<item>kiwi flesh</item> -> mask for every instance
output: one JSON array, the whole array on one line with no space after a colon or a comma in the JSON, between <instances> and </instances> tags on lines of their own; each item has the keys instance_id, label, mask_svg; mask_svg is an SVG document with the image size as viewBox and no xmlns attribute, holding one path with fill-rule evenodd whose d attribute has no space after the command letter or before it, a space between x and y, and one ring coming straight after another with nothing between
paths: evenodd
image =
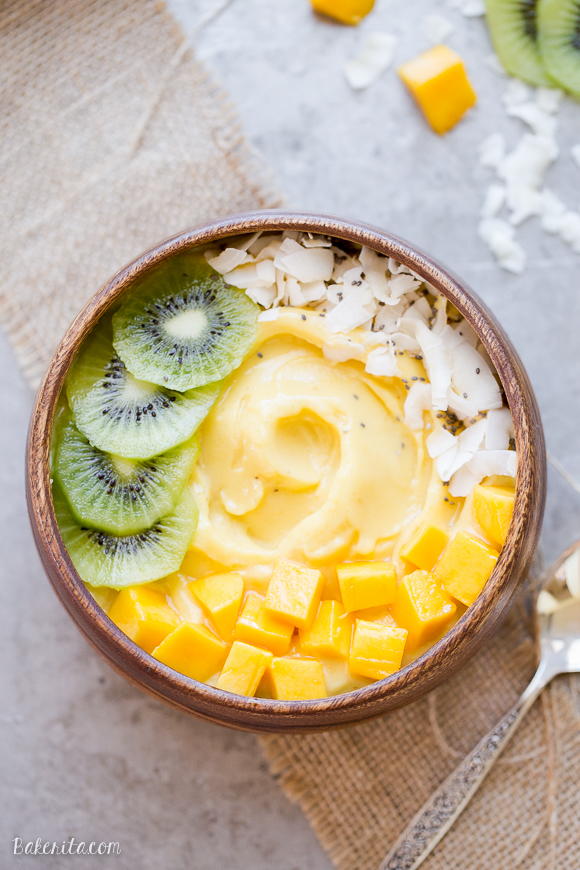
<instances>
[{"instance_id":1,"label":"kiwi flesh","mask_svg":"<svg viewBox=\"0 0 580 870\"><path fill-rule=\"evenodd\" d=\"M93 446L70 420L62 432L56 451L54 471L75 517L82 525L92 527L117 535L129 535L145 530L171 511L188 479L200 448L195 436L189 442L146 460L133 460L106 453Z\"/></svg>"},{"instance_id":2,"label":"kiwi flesh","mask_svg":"<svg viewBox=\"0 0 580 870\"><path fill-rule=\"evenodd\" d=\"M180 391L189 390L222 379L238 366L248 351L255 337L257 317L260 309L240 290L227 285L199 254L185 254L171 259L156 269L138 284L113 317L114 345L120 358L135 377Z\"/></svg>"},{"instance_id":3,"label":"kiwi flesh","mask_svg":"<svg viewBox=\"0 0 580 870\"><path fill-rule=\"evenodd\" d=\"M78 428L94 446L105 452L132 459L146 459L169 450L191 437L219 395L221 383L214 383L182 393L135 378L126 368L113 348L111 320L107 318L98 325L83 346L68 375L66 389L68 401Z\"/></svg>"},{"instance_id":4,"label":"kiwi flesh","mask_svg":"<svg viewBox=\"0 0 580 870\"><path fill-rule=\"evenodd\" d=\"M550 76L565 89L577 97L580 97L580 0L539 0L538 11L538 38L540 51L543 62Z\"/></svg>"},{"instance_id":5,"label":"kiwi flesh","mask_svg":"<svg viewBox=\"0 0 580 870\"><path fill-rule=\"evenodd\" d=\"M179 500L171 512L144 531L131 535L115 535L81 525L75 518L60 486L56 483L53 487L53 500L60 533L74 566L83 581L95 587L121 588L154 581L178 570L183 560L197 524L198 512L189 486L185 488Z\"/></svg>"},{"instance_id":6,"label":"kiwi flesh","mask_svg":"<svg viewBox=\"0 0 580 870\"><path fill-rule=\"evenodd\" d=\"M505 70L509 73L535 86L548 86L553 85L543 65L538 42L538 10L541 0L486 0L486 12L488 27L495 50Z\"/></svg>"}]
</instances>

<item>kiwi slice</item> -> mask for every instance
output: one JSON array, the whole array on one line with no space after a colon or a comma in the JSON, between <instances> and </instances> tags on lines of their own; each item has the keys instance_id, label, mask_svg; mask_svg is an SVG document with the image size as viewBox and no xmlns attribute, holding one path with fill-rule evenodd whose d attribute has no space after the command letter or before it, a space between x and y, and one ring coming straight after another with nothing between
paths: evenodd
<instances>
[{"instance_id":1,"label":"kiwi slice","mask_svg":"<svg viewBox=\"0 0 580 870\"><path fill-rule=\"evenodd\" d=\"M70 420L63 431L57 448L54 470L74 515L80 523L117 535L133 534L148 528L172 509L186 483L200 448L195 437L185 444L146 460L133 460L106 453L93 446Z\"/></svg>"},{"instance_id":2,"label":"kiwi slice","mask_svg":"<svg viewBox=\"0 0 580 870\"><path fill-rule=\"evenodd\" d=\"M486 0L487 23L495 50L503 66L507 72L535 86L549 86L551 82L543 66L538 43L538 32L537 13L540 0Z\"/></svg>"},{"instance_id":3,"label":"kiwi slice","mask_svg":"<svg viewBox=\"0 0 580 870\"><path fill-rule=\"evenodd\" d=\"M69 374L66 387L68 400L78 428L94 446L108 453L135 459L146 459L175 447L191 437L217 398L221 388L219 383L181 393L136 378L126 369L113 348L110 318L98 325L82 348Z\"/></svg>"},{"instance_id":4,"label":"kiwi slice","mask_svg":"<svg viewBox=\"0 0 580 870\"><path fill-rule=\"evenodd\" d=\"M63 541L76 570L82 579L93 586L118 588L152 582L178 570L183 560L197 524L198 513L190 487L186 487L175 507L170 513L145 530L132 535L116 536L103 531L82 526L75 518L62 490L58 485L53 485L53 498L56 516Z\"/></svg>"},{"instance_id":5,"label":"kiwi slice","mask_svg":"<svg viewBox=\"0 0 580 870\"><path fill-rule=\"evenodd\" d=\"M200 255L181 255L168 261L144 279L113 317L114 345L120 357L135 377L177 390L187 390L222 379L240 364L254 339L259 308L240 290L227 285Z\"/></svg>"},{"instance_id":6,"label":"kiwi slice","mask_svg":"<svg viewBox=\"0 0 580 870\"><path fill-rule=\"evenodd\" d=\"M548 72L563 88L580 98L580 0L539 0L538 9L538 38L541 57Z\"/></svg>"}]
</instances>

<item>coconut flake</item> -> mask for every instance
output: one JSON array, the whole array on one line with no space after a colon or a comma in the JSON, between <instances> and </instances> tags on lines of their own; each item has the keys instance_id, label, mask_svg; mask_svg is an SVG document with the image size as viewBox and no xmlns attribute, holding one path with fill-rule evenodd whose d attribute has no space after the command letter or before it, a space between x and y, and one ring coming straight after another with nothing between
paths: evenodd
<instances>
[{"instance_id":1,"label":"coconut flake","mask_svg":"<svg viewBox=\"0 0 580 870\"><path fill-rule=\"evenodd\" d=\"M441 336L435 334L422 322L418 322L416 328L416 337L421 349L425 366L431 383L433 407L438 410L447 410L447 395L451 380L451 367L448 353Z\"/></svg>"},{"instance_id":2,"label":"coconut flake","mask_svg":"<svg viewBox=\"0 0 580 870\"><path fill-rule=\"evenodd\" d=\"M578 145L574 145L571 149L571 154L574 161L579 168L580 168L580 144L576 144Z\"/></svg>"},{"instance_id":3,"label":"coconut flake","mask_svg":"<svg viewBox=\"0 0 580 870\"><path fill-rule=\"evenodd\" d=\"M466 342L462 341L450 349L451 363L451 382L455 390L463 399L473 401L475 408L475 412L498 408L502 408L502 396L497 382L490 368L476 348Z\"/></svg>"},{"instance_id":4,"label":"coconut flake","mask_svg":"<svg viewBox=\"0 0 580 870\"><path fill-rule=\"evenodd\" d=\"M563 567L566 584L571 595L576 598L580 598L580 550L576 550L565 562Z\"/></svg>"},{"instance_id":5,"label":"coconut flake","mask_svg":"<svg viewBox=\"0 0 580 870\"><path fill-rule=\"evenodd\" d=\"M485 440L485 446L487 450L503 450L508 449L510 440L513 435L513 421L510 411L506 408L501 408L488 411L486 419L487 422Z\"/></svg>"},{"instance_id":6,"label":"coconut flake","mask_svg":"<svg viewBox=\"0 0 580 870\"><path fill-rule=\"evenodd\" d=\"M452 476L450 483L450 491L453 496L464 497L468 495L475 486L488 476L497 475L515 477L517 464L515 451L507 450L480 450L463 466Z\"/></svg>"},{"instance_id":7,"label":"coconut flake","mask_svg":"<svg viewBox=\"0 0 580 870\"><path fill-rule=\"evenodd\" d=\"M377 348L371 351L368 355L365 369L370 375L392 377L398 375L398 369L396 359L392 347L385 348Z\"/></svg>"},{"instance_id":8,"label":"coconut flake","mask_svg":"<svg viewBox=\"0 0 580 870\"><path fill-rule=\"evenodd\" d=\"M522 273L526 262L526 256L522 247L515 239L514 228L505 220L498 218L485 218L479 222L478 232L480 237L487 245L499 264L506 270L516 274Z\"/></svg>"},{"instance_id":9,"label":"coconut flake","mask_svg":"<svg viewBox=\"0 0 580 870\"><path fill-rule=\"evenodd\" d=\"M354 297L344 298L344 299L337 304L327 316L326 321L327 328L332 332L347 332L359 326L362 326L370 320L372 316L361 302Z\"/></svg>"},{"instance_id":10,"label":"coconut flake","mask_svg":"<svg viewBox=\"0 0 580 870\"><path fill-rule=\"evenodd\" d=\"M432 392L430 384L420 382L416 382L410 389L406 399L404 408L405 424L410 428L417 431L423 427L423 413L431 409L432 403Z\"/></svg>"},{"instance_id":11,"label":"coconut flake","mask_svg":"<svg viewBox=\"0 0 580 870\"><path fill-rule=\"evenodd\" d=\"M218 256L208 259L209 265L216 271L223 275L224 274L230 272L242 264L250 261L251 257L243 250L236 248L225 248Z\"/></svg>"},{"instance_id":12,"label":"coconut flake","mask_svg":"<svg viewBox=\"0 0 580 870\"><path fill-rule=\"evenodd\" d=\"M285 239L273 261L277 269L287 272L290 276L302 282L326 281L331 279L334 263L334 257L330 249L321 247L305 248L291 239Z\"/></svg>"},{"instance_id":13,"label":"coconut flake","mask_svg":"<svg viewBox=\"0 0 580 870\"><path fill-rule=\"evenodd\" d=\"M435 459L456 446L456 436L453 436L447 429L440 427L431 432L426 441L427 452L432 459Z\"/></svg>"},{"instance_id":14,"label":"coconut flake","mask_svg":"<svg viewBox=\"0 0 580 870\"><path fill-rule=\"evenodd\" d=\"M346 78L352 88L357 90L366 88L379 78L382 73L391 65L397 40L395 36L381 31L368 34L357 55L345 64L344 71Z\"/></svg>"},{"instance_id":15,"label":"coconut flake","mask_svg":"<svg viewBox=\"0 0 580 870\"><path fill-rule=\"evenodd\" d=\"M491 218L496 216L499 212L504 204L506 195L506 190L504 185L492 184L487 189L484 201L481 210L481 218Z\"/></svg>"}]
</instances>

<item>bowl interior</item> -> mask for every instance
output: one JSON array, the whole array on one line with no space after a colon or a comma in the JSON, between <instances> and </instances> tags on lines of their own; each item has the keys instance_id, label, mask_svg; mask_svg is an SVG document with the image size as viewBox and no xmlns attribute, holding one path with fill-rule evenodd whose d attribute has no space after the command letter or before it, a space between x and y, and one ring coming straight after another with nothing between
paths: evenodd
<instances>
[{"instance_id":1,"label":"bowl interior","mask_svg":"<svg viewBox=\"0 0 580 870\"><path fill-rule=\"evenodd\" d=\"M176 235L143 254L110 279L83 308L60 343L41 387L32 416L27 455L27 491L30 517L39 552L56 592L85 635L116 668L144 688L174 704L208 719L251 730L308 730L362 719L408 702L423 694L460 666L495 627L508 606L532 558L538 537L545 497L545 453L541 423L535 399L525 371L506 334L478 298L449 271L407 243L377 228L323 216L277 212L259 212L229 218ZM178 252L245 233L288 229L310 231L367 246L410 267L450 300L476 331L499 377L513 417L518 464L514 518L496 566L482 593L454 627L422 656L388 678L348 693L312 701L282 701L236 696L195 681L168 668L136 646L109 620L79 578L60 539L51 498L49 451L53 420L64 380L80 344L97 321L132 285L135 279Z\"/></svg>"}]
</instances>

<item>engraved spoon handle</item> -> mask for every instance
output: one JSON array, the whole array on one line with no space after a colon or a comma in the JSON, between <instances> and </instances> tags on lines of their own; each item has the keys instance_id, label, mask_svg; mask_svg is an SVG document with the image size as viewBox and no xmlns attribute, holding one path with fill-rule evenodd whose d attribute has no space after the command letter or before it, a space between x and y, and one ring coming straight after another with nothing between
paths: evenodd
<instances>
[{"instance_id":1,"label":"engraved spoon handle","mask_svg":"<svg viewBox=\"0 0 580 870\"><path fill-rule=\"evenodd\" d=\"M475 793L515 731L521 720L540 692L555 674L553 670L547 667L541 662L531 681L515 704L498 723L479 743L433 794L403 832L380 866L380 870L416 870L423 862L454 823Z\"/></svg>"}]
</instances>

